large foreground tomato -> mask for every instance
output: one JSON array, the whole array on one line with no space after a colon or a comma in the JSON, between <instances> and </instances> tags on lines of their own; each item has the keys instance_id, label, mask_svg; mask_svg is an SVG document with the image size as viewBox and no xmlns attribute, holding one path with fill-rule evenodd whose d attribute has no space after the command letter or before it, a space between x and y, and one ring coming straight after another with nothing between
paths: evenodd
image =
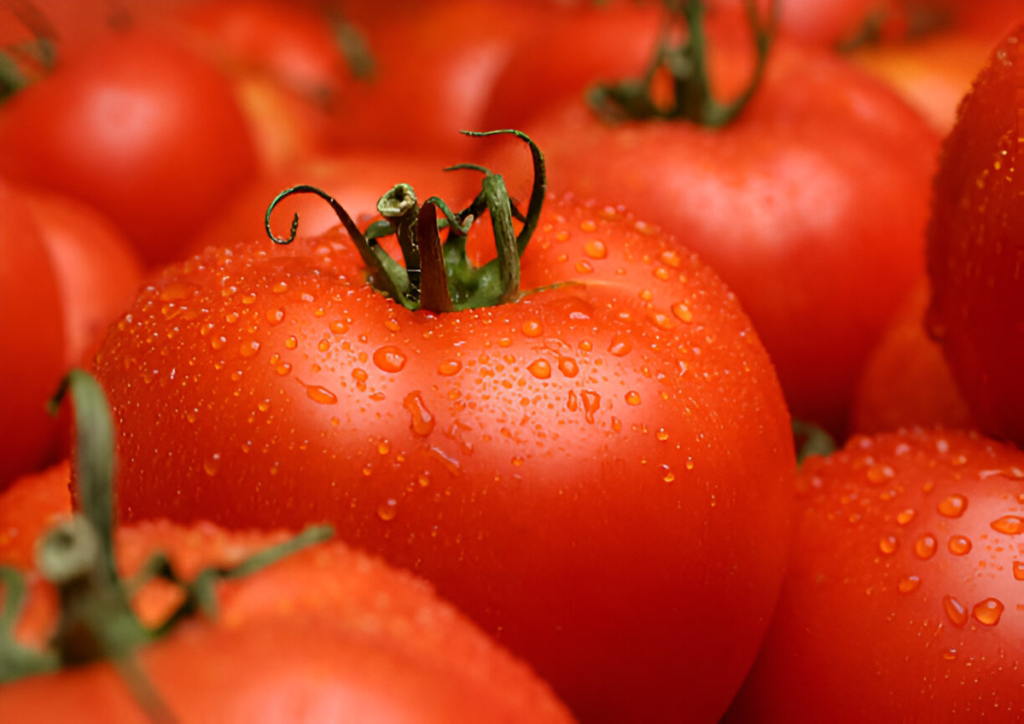
<instances>
[{"instance_id":1,"label":"large foreground tomato","mask_svg":"<svg viewBox=\"0 0 1024 724\"><path fill-rule=\"evenodd\" d=\"M932 333L939 338L955 378L978 424L988 433L1024 445L1024 379L1021 362L1024 356L1024 173L1021 169L1021 123L1024 99L1020 91L1024 66L1024 26L1019 26L998 47L960 107L958 122L947 139L935 185L934 211L928 237L928 268L934 292L929 317Z\"/></svg>"},{"instance_id":2,"label":"large foreground tomato","mask_svg":"<svg viewBox=\"0 0 1024 724\"><path fill-rule=\"evenodd\" d=\"M965 432L916 431L851 439L843 450L827 458L808 458L798 476L798 514L786 581L766 642L728 720L738 722L911 722L966 721L1019 722L1024 712L1022 588L1024 573L1019 541L1024 529L1024 451Z\"/></svg>"},{"instance_id":3,"label":"large foreground tomato","mask_svg":"<svg viewBox=\"0 0 1024 724\"><path fill-rule=\"evenodd\" d=\"M255 154L243 119L226 80L202 59L166 37L139 27L108 36L89 51L68 59L48 77L18 93L0 108L0 171L14 179L59 192L93 205L120 227L150 264L171 260L183 254L181 246L255 170Z\"/></svg>"},{"instance_id":4,"label":"large foreground tomato","mask_svg":"<svg viewBox=\"0 0 1024 724\"><path fill-rule=\"evenodd\" d=\"M521 266L521 289L534 291L500 305L440 313L409 310L371 288L351 238L336 232L281 248L265 243L208 251L167 272L144 291L98 355L96 371L116 411L124 482L118 501L124 518L212 519L230 527L298 525L329 519L342 538L417 572L544 675L580 717L591 721L664 719L685 711L698 720L712 720L723 712L757 649L781 577L794 461L789 420L770 362L736 300L711 270L623 211L549 198ZM470 230L470 247L494 244L484 219ZM423 298L427 299L427 246L422 244Z\"/></svg>"}]
</instances>

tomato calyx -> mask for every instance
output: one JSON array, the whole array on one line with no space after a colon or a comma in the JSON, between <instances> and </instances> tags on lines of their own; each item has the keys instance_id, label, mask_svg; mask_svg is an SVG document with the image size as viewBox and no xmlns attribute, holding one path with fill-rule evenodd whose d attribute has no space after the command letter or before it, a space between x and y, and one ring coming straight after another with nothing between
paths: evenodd
<instances>
[{"instance_id":1,"label":"tomato calyx","mask_svg":"<svg viewBox=\"0 0 1024 724\"><path fill-rule=\"evenodd\" d=\"M687 120L712 129L726 126L742 111L760 84L772 38L772 27L777 4L772 2L769 21L762 20L753 0L745 0L746 15L752 30L756 54L756 63L749 84L731 102L722 103L713 96L709 72L708 45L705 29L706 6L703 0L665 0L665 18L652 59L642 77L599 85L590 90L588 100L594 111L607 120L614 122L630 120ZM653 89L656 76L665 71L671 76L672 96L669 104L659 103L654 96ZM685 40L672 42L672 37L680 21L686 32Z\"/></svg>"},{"instance_id":2,"label":"tomato calyx","mask_svg":"<svg viewBox=\"0 0 1024 724\"><path fill-rule=\"evenodd\" d=\"M98 382L82 370L71 370L54 400L54 407L68 391L73 397L78 449L77 467L81 513L54 527L40 540L36 564L43 578L56 586L60 607L57 626L43 650L25 647L14 638L14 627L25 601L26 585L23 575L12 567L0 566L0 578L5 592L0 614L0 684L99 660L108 660L117 667L139 702L156 722L168 720L168 712L133 658L133 652L171 632L179 623L200 612L211 618L217 613L216 584L221 581L246 576L309 545L326 540L334 532L327 526L311 527L293 538L252 555L234 566L206 568L188 583L178 577L166 555L156 553L131 580L121 579L115 564L113 533L114 428L107 399ZM131 605L134 594L156 578L180 588L181 601L161 623L150 628L138 618Z\"/></svg>"},{"instance_id":3,"label":"tomato calyx","mask_svg":"<svg viewBox=\"0 0 1024 724\"><path fill-rule=\"evenodd\" d=\"M33 39L24 42L12 44L0 49L0 103L52 71L56 62L56 43L57 33L50 21L41 10L32 3L15 3L9 10L15 17L17 21L31 32Z\"/></svg>"},{"instance_id":4,"label":"tomato calyx","mask_svg":"<svg viewBox=\"0 0 1024 724\"><path fill-rule=\"evenodd\" d=\"M476 164L458 164L444 170L474 170L483 173L481 190L470 205L456 213L439 197L430 197L420 206L412 186L398 183L378 201L378 210L384 218L361 231L340 203L316 186L300 185L284 190L272 200L265 217L265 228L271 240L279 244L290 244L297 235L299 216L294 214L289 237L275 237L270 224L271 214L280 202L291 195L307 193L317 195L330 205L347 231L369 272L369 282L374 288L411 310L422 309L439 313L494 306L515 301L519 296L520 260L538 223L546 190L546 175L543 155L535 143L524 133L512 129L486 132L462 131L466 135L484 137L499 134L511 134L527 143L531 152L534 176L527 213L522 214L510 199L502 176ZM479 267L473 266L467 259L466 242L474 221L485 211L490 215L497 253L495 259ZM396 234L405 265L401 265L382 248L376 239ZM512 219L520 221L522 226L516 234ZM447 228L447 236L443 244L438 233ZM439 210L444 218L436 218Z\"/></svg>"}]
</instances>

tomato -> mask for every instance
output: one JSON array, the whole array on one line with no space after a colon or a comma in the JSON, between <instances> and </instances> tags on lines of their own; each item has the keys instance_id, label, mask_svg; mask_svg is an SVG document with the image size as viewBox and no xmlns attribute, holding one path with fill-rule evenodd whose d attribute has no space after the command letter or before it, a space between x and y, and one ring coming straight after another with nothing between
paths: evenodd
<instances>
[{"instance_id":1,"label":"tomato","mask_svg":"<svg viewBox=\"0 0 1024 724\"><path fill-rule=\"evenodd\" d=\"M483 3L472 0L454 0L436 4L419 4L408 7L404 13L387 14L387 23L379 21L368 33L369 48L376 64L370 82L353 84L344 98L344 108L333 127L332 148L341 151L359 151L373 148L430 153L472 152L480 148L459 137L458 130L489 130L481 121L490 86L507 61L514 47L538 18L539 11L513 0L495 0Z\"/></svg>"},{"instance_id":2,"label":"tomato","mask_svg":"<svg viewBox=\"0 0 1024 724\"><path fill-rule=\"evenodd\" d=\"M812 721L827 710L830 721L1019 721L1022 713L1021 681L1023 620L1018 605L1024 572L1019 557L1017 539L1024 521L1024 452L973 433L916 430L870 437L855 436L842 451L827 458L808 458L798 476L798 512L792 549L782 595L763 649L733 709L730 721Z\"/></svg>"},{"instance_id":3,"label":"tomato","mask_svg":"<svg viewBox=\"0 0 1024 724\"><path fill-rule=\"evenodd\" d=\"M868 354L898 304L924 274L923 247L931 180L939 139L923 120L888 90L832 54L779 41L773 46L761 84L741 114L723 128L709 128L685 120L605 121L580 100L567 100L526 125L550 159L552 189L568 189L599 204L621 204L645 221L659 225L711 265L733 289L752 318L774 362L794 416L818 423L839 436L845 429L854 386ZM732 52L738 63L745 62L750 51L744 47Z\"/></svg>"},{"instance_id":4,"label":"tomato","mask_svg":"<svg viewBox=\"0 0 1024 724\"><path fill-rule=\"evenodd\" d=\"M63 329L63 313L57 276L48 251L29 209L18 201L17 192L0 178L0 291L0 398L4 401L0 413L0 438L3 442L0 458L0 490L20 475L42 467L50 457L57 424L47 413L45 404L54 391L64 368L66 345Z\"/></svg>"},{"instance_id":5,"label":"tomato","mask_svg":"<svg viewBox=\"0 0 1024 724\"><path fill-rule=\"evenodd\" d=\"M326 191L336 198L344 199L345 205L354 218L377 215L377 205L381 191L403 180L420 189L431 189L432 193L446 199L465 198L471 191L471 178L464 173L444 173L445 161L424 153L411 160L406 154L383 151L323 155L303 162L290 164L274 172L262 175L244 188L197 237L191 249L195 253L208 246L233 247L240 239L261 243L265 239L264 218L268 201L281 191L299 183L309 183ZM338 219L328 206L318 199L297 197L289 199L281 213L299 213L303 235L319 235L338 225Z\"/></svg>"},{"instance_id":6,"label":"tomato","mask_svg":"<svg viewBox=\"0 0 1024 724\"><path fill-rule=\"evenodd\" d=\"M50 76L18 93L0 108L0 171L15 180L30 183L85 201L106 215L132 240L148 263L165 262L182 254L182 242L198 229L256 169L254 151L244 121L225 79L198 57L165 36L142 28L133 28L112 35L86 52L59 65Z\"/></svg>"},{"instance_id":7,"label":"tomato","mask_svg":"<svg viewBox=\"0 0 1024 724\"><path fill-rule=\"evenodd\" d=\"M46 404L67 368L89 361L110 322L119 317L136 295L141 278L140 263L127 242L108 220L89 207L54 194L16 186L0 178L0 201L5 216L0 230L0 376L3 380L0 422L4 443L0 475L0 489L19 475L39 469L52 460L61 426L46 412Z\"/></svg>"},{"instance_id":8,"label":"tomato","mask_svg":"<svg viewBox=\"0 0 1024 724\"><path fill-rule=\"evenodd\" d=\"M163 517L185 522L206 517L228 527L297 527L311 521L330 520L342 538L429 579L443 595L540 672L582 720L661 720L684 709L708 721L723 712L756 651L782 573L794 459L789 418L770 362L740 305L715 274L660 233L619 210L550 197L536 218L542 192L535 186L529 207L538 224L522 262L519 301L446 312L413 311L374 290L351 237L339 232L298 239L287 247L251 243L212 250L170 269L146 288L97 356L96 372L117 414L123 477L118 509L126 521ZM470 232L470 262L495 243L486 218ZM428 294L428 243L421 243L424 300ZM460 288L461 264L451 264L452 284Z\"/></svg>"},{"instance_id":9,"label":"tomato","mask_svg":"<svg viewBox=\"0 0 1024 724\"><path fill-rule=\"evenodd\" d=\"M36 539L55 523L70 516L72 511L70 489L70 465L65 461L53 466L42 472L26 475L17 479L5 490L0 493L0 565L9 565L25 570L33 568Z\"/></svg>"},{"instance_id":10,"label":"tomato","mask_svg":"<svg viewBox=\"0 0 1024 724\"><path fill-rule=\"evenodd\" d=\"M1021 45L1024 27L1019 26L997 48L961 106L957 124L946 141L940 167L935 180L934 209L928 237L928 269L934 292L929 314L930 330L939 340L957 382L981 430L1024 446L1024 377L1019 363L1024 350L1024 236L1019 232L1024 224L1024 181L1017 171L1019 112L1023 102L1018 97L1019 67L1024 61Z\"/></svg>"},{"instance_id":11,"label":"tomato","mask_svg":"<svg viewBox=\"0 0 1024 724\"><path fill-rule=\"evenodd\" d=\"M957 388L940 347L927 335L924 325L925 314L930 298L930 287L923 279L896 313L875 349L871 352L855 394L851 417L850 429L855 432L870 433L895 430L902 427L941 425L948 428L975 428L965 401Z\"/></svg>"},{"instance_id":12,"label":"tomato","mask_svg":"<svg viewBox=\"0 0 1024 724\"><path fill-rule=\"evenodd\" d=\"M220 585L215 617L191 620L136 654L139 665L163 704L180 721L241 721L286 722L329 720L443 722L570 722L571 716L529 669L497 646L421 581L336 542L302 552L249 577ZM5 721L151 722L113 665L93 663L0 686L0 713ZM155 552L166 552L179 576L188 581L208 565L230 566L283 537L279 534L232 534L205 523L187 528L159 521L119 530L117 548L123 577L133 575ZM52 593L37 582L19 634L23 641L37 643L54 621ZM154 584L136 597L136 612L144 622L163 621L175 599Z\"/></svg>"}]
</instances>

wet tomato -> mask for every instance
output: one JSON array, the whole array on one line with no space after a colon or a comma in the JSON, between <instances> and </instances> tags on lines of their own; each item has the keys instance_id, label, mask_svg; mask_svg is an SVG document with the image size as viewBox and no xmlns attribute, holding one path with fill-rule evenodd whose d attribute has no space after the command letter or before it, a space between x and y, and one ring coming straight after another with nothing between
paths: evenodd
<instances>
[{"instance_id":1,"label":"wet tomato","mask_svg":"<svg viewBox=\"0 0 1024 724\"><path fill-rule=\"evenodd\" d=\"M930 331L941 343L952 372L980 428L989 434L1024 445L1024 381L1020 361L1024 355L1024 211L1024 176L1021 171L1020 128L1024 100L1019 92L1024 61L1024 26L1018 26L997 48L960 107L958 121L946 141L935 183L934 210L928 236L928 269L934 291L929 314Z\"/></svg>"},{"instance_id":2,"label":"wet tomato","mask_svg":"<svg viewBox=\"0 0 1024 724\"><path fill-rule=\"evenodd\" d=\"M809 457L798 475L798 500L795 531L784 589L763 649L727 721L744 722L809 722L828 712L829 721L976 721L1015 722L1021 719L1024 618L1020 604L1024 575L1018 540L1024 531L1024 451L971 433L915 430L869 437L854 436L843 450L826 458Z\"/></svg>"},{"instance_id":3,"label":"wet tomato","mask_svg":"<svg viewBox=\"0 0 1024 724\"><path fill-rule=\"evenodd\" d=\"M123 518L211 519L231 527L299 526L310 521L331 520L342 538L426 577L445 596L538 670L581 718L594 721L661 719L684 708L707 720L722 714L755 652L781 580L794 461L789 420L770 362L739 303L711 270L654 229L617 209L582 205L569 198L546 198L534 187L527 217L537 224L520 268L521 297L502 283L498 303L452 311L411 310L373 288L352 237L336 231L276 248L267 243L212 249L168 271L144 291L99 352L96 369L117 414L124 483L118 502ZM495 243L484 213L469 232L470 261ZM428 243L419 245L423 301L439 292L428 290ZM462 300L462 261L448 269L455 300Z\"/></svg>"}]
</instances>

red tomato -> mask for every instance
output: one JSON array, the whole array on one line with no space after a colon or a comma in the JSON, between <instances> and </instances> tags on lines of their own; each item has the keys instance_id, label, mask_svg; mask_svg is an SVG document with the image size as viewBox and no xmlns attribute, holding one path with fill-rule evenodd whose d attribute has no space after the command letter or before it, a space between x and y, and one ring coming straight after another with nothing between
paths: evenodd
<instances>
[{"instance_id":1,"label":"red tomato","mask_svg":"<svg viewBox=\"0 0 1024 724\"><path fill-rule=\"evenodd\" d=\"M417 4L369 34L369 47L376 63L371 82L353 84L334 128L333 145L343 151L379 148L435 154L479 150L479 145L467 143L457 133L461 130L491 130L483 126L482 119L491 84L504 67L515 46L533 23L542 22L540 12L514 0L454 0L437 4Z\"/></svg>"},{"instance_id":2,"label":"red tomato","mask_svg":"<svg viewBox=\"0 0 1024 724\"><path fill-rule=\"evenodd\" d=\"M900 301L923 274L923 240L938 139L921 118L884 87L828 52L777 42L771 51L762 84L744 111L725 128L711 129L684 120L606 123L581 101L568 101L526 126L548 155L553 189L568 189L599 204L622 204L643 220L659 225L697 253L721 275L750 314L776 366L794 416L819 423L838 435L845 429L853 390L867 355ZM737 63L749 55L749 49L736 50Z\"/></svg>"},{"instance_id":3,"label":"red tomato","mask_svg":"<svg viewBox=\"0 0 1024 724\"><path fill-rule=\"evenodd\" d=\"M947 139L935 183L934 210L928 237L928 268L934 293L929 315L930 331L940 340L954 376L978 424L986 433L1024 445L1024 375L1020 364L1024 352L1024 233L1024 177L1018 172L1020 109L1020 68L1024 61L1024 26L1020 26L1000 44L960 108L958 122Z\"/></svg>"},{"instance_id":4,"label":"red tomato","mask_svg":"<svg viewBox=\"0 0 1024 724\"><path fill-rule=\"evenodd\" d=\"M217 616L185 622L161 640L137 652L138 663L160 698L178 721L263 722L367 721L452 722L570 722L572 717L528 669L499 648L421 581L337 543L321 545L284 559L257 573L219 586ZM5 721L151 722L115 668L108 663L93 663L0 686L0 713ZM186 528L160 522L121 529L117 543L122 576L131 576L157 551L166 552L181 579L190 580L210 565L231 566L272 543L282 542L282 535L230 534L207 524ZM53 624L52 593L37 583L19 633L23 640L37 643ZM177 601L165 587L151 585L135 598L136 614L145 622L163 621Z\"/></svg>"},{"instance_id":5,"label":"red tomato","mask_svg":"<svg viewBox=\"0 0 1024 724\"><path fill-rule=\"evenodd\" d=\"M956 386L940 348L927 334L924 327L924 319L930 296L930 287L923 279L898 311L867 361L854 398L850 428L853 432L871 433L895 430L904 427L941 425L948 428L971 428L975 427L966 403Z\"/></svg>"},{"instance_id":6,"label":"red tomato","mask_svg":"<svg viewBox=\"0 0 1024 724\"><path fill-rule=\"evenodd\" d=\"M428 578L445 596L537 669L583 720L661 720L685 709L698 719L712 719L723 712L753 658L782 574L794 458L789 420L770 362L740 306L714 273L651 228L618 211L550 198L522 263L521 289L534 290L515 303L444 313L411 311L374 291L348 236L334 233L280 247L252 244L207 252L168 271L145 290L98 355L97 371L119 420L124 485L119 494L120 514L131 521L163 515L183 522L207 516L230 527L300 526L310 521L331 520L342 538ZM488 222L474 225L470 247L492 246Z\"/></svg>"},{"instance_id":7,"label":"red tomato","mask_svg":"<svg viewBox=\"0 0 1024 724\"><path fill-rule=\"evenodd\" d=\"M89 361L110 322L120 316L137 293L141 277L140 264L123 237L96 211L72 200L39 191L19 188L0 178L0 206L4 211L0 229L0 380L0 400L0 435L4 441L0 465L0 490L20 474L38 470L53 458L60 426L45 409L67 368Z\"/></svg>"},{"instance_id":8,"label":"red tomato","mask_svg":"<svg viewBox=\"0 0 1024 724\"><path fill-rule=\"evenodd\" d=\"M0 400L0 438L3 442L0 457L0 490L20 475L42 467L50 457L57 428L56 423L46 411L46 403L55 391L65 365L66 343L63 327L63 312L58 278L48 251L29 208L21 202L15 189L0 178L0 287Z\"/></svg>"},{"instance_id":9,"label":"red tomato","mask_svg":"<svg viewBox=\"0 0 1024 724\"><path fill-rule=\"evenodd\" d=\"M829 721L1019 721L1024 712L1021 677L1024 618L1019 607L1024 570L1018 551L1018 538L1024 529L1024 451L968 433L916 431L851 439L844 450L827 458L808 458L798 476L798 517L783 592L765 644L728 720L739 722L793 722L817 720L827 711Z\"/></svg>"},{"instance_id":10,"label":"red tomato","mask_svg":"<svg viewBox=\"0 0 1024 724\"><path fill-rule=\"evenodd\" d=\"M72 511L70 489L70 465L65 461L43 471L18 478L5 490L0 493L0 565L7 565L26 570L34 568L35 545L37 538L55 523L70 516Z\"/></svg>"},{"instance_id":11,"label":"red tomato","mask_svg":"<svg viewBox=\"0 0 1024 724\"><path fill-rule=\"evenodd\" d=\"M194 54L161 35L137 27L115 34L57 68L49 77L15 95L0 108L0 171L16 180L32 183L90 203L112 220L129 237L150 264L180 257L184 240L199 229L255 170L254 151L243 119L225 79Z\"/></svg>"}]
</instances>

